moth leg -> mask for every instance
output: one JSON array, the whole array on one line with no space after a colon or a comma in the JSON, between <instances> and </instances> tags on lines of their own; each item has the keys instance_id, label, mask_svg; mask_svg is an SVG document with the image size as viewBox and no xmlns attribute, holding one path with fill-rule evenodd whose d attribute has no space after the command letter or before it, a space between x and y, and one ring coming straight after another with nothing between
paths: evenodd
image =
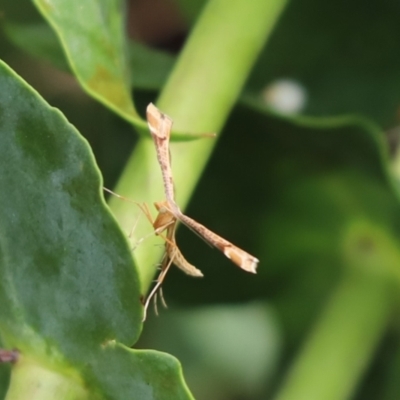
<instances>
[{"instance_id":1,"label":"moth leg","mask_svg":"<svg viewBox=\"0 0 400 400\"><path fill-rule=\"evenodd\" d=\"M143 317L142 322L144 322L147 316L147 310L150 303L152 299L156 294L160 288L170 267L171 267L173 260L174 259L171 259L166 255L165 261L164 261L162 270L161 271L157 278L156 284L154 286L147 298L144 304L144 313Z\"/></svg>"}]
</instances>

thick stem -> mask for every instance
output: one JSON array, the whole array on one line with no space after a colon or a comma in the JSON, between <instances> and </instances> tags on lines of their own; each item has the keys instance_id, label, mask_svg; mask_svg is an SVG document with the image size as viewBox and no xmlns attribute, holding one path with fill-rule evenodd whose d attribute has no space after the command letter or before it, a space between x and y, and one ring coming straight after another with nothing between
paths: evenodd
<instances>
[{"instance_id":1,"label":"thick stem","mask_svg":"<svg viewBox=\"0 0 400 400\"><path fill-rule=\"evenodd\" d=\"M345 280L336 291L317 326L292 367L278 395L275 400L334 400L349 399L353 393L374 352L388 321L388 312L390 308L391 300L390 292L386 281L377 281L371 277L356 275Z\"/></svg>"},{"instance_id":2,"label":"thick stem","mask_svg":"<svg viewBox=\"0 0 400 400\"><path fill-rule=\"evenodd\" d=\"M181 131L196 132L219 132L223 126L261 49L268 38L285 5L288 0L254 0L250 2L246 0L213 0L208 2L196 25L158 102L160 109L174 119L176 128ZM141 138L116 188L117 192L132 199L150 204L164 198L160 170L157 164L153 142ZM216 139L202 139L196 141L176 143L171 144L174 176L178 204L183 208L187 203L216 142ZM155 271L155 264L163 251L154 247L154 242L149 240L136 249L135 255L142 280L144 292L148 288ZM135 223L135 214L132 210L132 205L120 201L112 200L110 205L116 217L128 232ZM142 237L151 230L149 224L138 224L135 233L135 237Z\"/></svg>"},{"instance_id":3,"label":"thick stem","mask_svg":"<svg viewBox=\"0 0 400 400\"><path fill-rule=\"evenodd\" d=\"M397 272L400 256L397 243L379 228L363 223L355 223L344 237L344 256L348 273L333 295L316 326L291 369L275 400L339 400L351 398L377 347L388 322L393 303L397 280Z\"/></svg>"}]
</instances>

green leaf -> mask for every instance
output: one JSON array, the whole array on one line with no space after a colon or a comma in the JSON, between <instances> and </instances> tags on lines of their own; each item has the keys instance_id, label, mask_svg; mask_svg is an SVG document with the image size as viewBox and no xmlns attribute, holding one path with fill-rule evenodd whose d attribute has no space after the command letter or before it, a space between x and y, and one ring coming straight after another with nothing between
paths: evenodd
<instances>
[{"instance_id":1,"label":"green leaf","mask_svg":"<svg viewBox=\"0 0 400 400\"><path fill-rule=\"evenodd\" d=\"M10 399L19 398L17 394L31 389L24 386L24 381L46 376L46 381L84 397L87 391L108 399L126 399L140 393L142 399L189 399L190 395L184 383L178 362L170 356L158 352L135 351L128 348L137 340L141 330L142 308L139 282L127 241L103 201L101 179L92 154L86 142L58 110L51 107L30 87L2 62L0 68L0 187L0 285L0 330L3 346L20 350L21 359L12 369ZM49 398L39 391L42 399Z\"/></svg>"},{"instance_id":2,"label":"green leaf","mask_svg":"<svg viewBox=\"0 0 400 400\"><path fill-rule=\"evenodd\" d=\"M90 94L129 122L140 122L140 118L137 113L131 100L130 87L130 81L125 44L123 4L122 0L90 0L83 2L76 0L33 0L36 5L57 34L62 44L72 69L83 87Z\"/></svg>"}]
</instances>

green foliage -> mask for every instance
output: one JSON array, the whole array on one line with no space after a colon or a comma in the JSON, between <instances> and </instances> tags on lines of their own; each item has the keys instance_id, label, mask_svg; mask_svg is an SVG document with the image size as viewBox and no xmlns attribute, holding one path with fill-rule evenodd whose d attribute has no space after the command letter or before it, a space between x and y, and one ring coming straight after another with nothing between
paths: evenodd
<instances>
[{"instance_id":1,"label":"green foliage","mask_svg":"<svg viewBox=\"0 0 400 400\"><path fill-rule=\"evenodd\" d=\"M165 353L137 348L155 348L176 355L184 366L186 380L198 399L246 398L251 399L397 399L400 394L397 379L399 368L398 312L400 211L397 176L396 134L381 131L398 123L399 83L398 5L393 2L317 2L255 1L250 5L246 0L176 1L191 31L181 52L175 56L126 39L124 24L126 15L122 0L33 0L44 20L6 0L4 32L13 45L45 65L52 65L75 77L85 92L105 107L101 108L66 99L49 98L48 102L3 62L0 69L0 334L3 348L18 348L22 356L15 365L0 366L0 391L9 400L31 398L32 386L45 381L39 399L191 399L177 359ZM90 147L64 115L90 140L99 164L105 157L121 171L115 191L133 200L149 204L163 198L161 176L143 118L144 105L155 99L158 94L157 105L175 120L171 150L178 203L183 209L197 186L188 214L261 259L257 276L247 275L182 228L177 239L186 257L205 273L204 280L194 280L172 269L163 288L171 309L156 320L151 315L142 334L141 296L149 290L162 251L161 240L149 236L131 254L131 248L152 229L132 203L111 197L108 210L101 193L102 179ZM264 103L267 86L278 79L292 79L306 91L301 115L280 114ZM130 138L132 126L140 135L128 161L110 149L125 129ZM198 136L216 131L220 142ZM115 114L130 124L128 128L115 118ZM101 164L102 175L113 175ZM388 139L393 139L390 158ZM209 159L202 182L198 182ZM92 134L86 130L93 123Z\"/></svg>"}]
</instances>

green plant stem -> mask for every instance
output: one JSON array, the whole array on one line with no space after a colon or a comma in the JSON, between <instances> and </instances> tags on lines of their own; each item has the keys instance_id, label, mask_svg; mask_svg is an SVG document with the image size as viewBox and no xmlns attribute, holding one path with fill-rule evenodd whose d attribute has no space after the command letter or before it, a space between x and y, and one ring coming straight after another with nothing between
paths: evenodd
<instances>
[{"instance_id":1,"label":"green plant stem","mask_svg":"<svg viewBox=\"0 0 400 400\"><path fill-rule=\"evenodd\" d=\"M373 273L353 272L347 276L337 289L326 308L321 318L292 367L275 400L333 400L350 399L363 373L376 349L377 345L388 322L388 318L393 298L393 291L388 279Z\"/></svg>"},{"instance_id":2,"label":"green plant stem","mask_svg":"<svg viewBox=\"0 0 400 400\"><path fill-rule=\"evenodd\" d=\"M161 110L173 118L177 130L192 132L220 132L243 86L260 51L265 44L287 1L288 0L254 0L250 2L246 0L212 0L207 3L157 103ZM117 192L132 199L150 204L165 198L161 178L161 173L157 163L153 143L144 137L139 142L124 171L116 188ZM206 139L188 142L172 143L171 148L175 184L178 204L184 209L216 143L216 139ZM154 247L154 241L149 239L140 245L134 252L142 282L143 292L147 291L155 271L155 265L163 249ZM131 204L113 199L109 202L113 212L126 231L130 230L135 223L135 214ZM151 229L148 224L139 223L135 229L135 237L142 237Z\"/></svg>"},{"instance_id":3,"label":"green plant stem","mask_svg":"<svg viewBox=\"0 0 400 400\"><path fill-rule=\"evenodd\" d=\"M84 386L77 380L54 371L44 368L28 359L21 358L12 368L10 385L5 400L23 400L27 399L32 400L84 400L91 399L95 400L97 397L90 395Z\"/></svg>"}]
</instances>

